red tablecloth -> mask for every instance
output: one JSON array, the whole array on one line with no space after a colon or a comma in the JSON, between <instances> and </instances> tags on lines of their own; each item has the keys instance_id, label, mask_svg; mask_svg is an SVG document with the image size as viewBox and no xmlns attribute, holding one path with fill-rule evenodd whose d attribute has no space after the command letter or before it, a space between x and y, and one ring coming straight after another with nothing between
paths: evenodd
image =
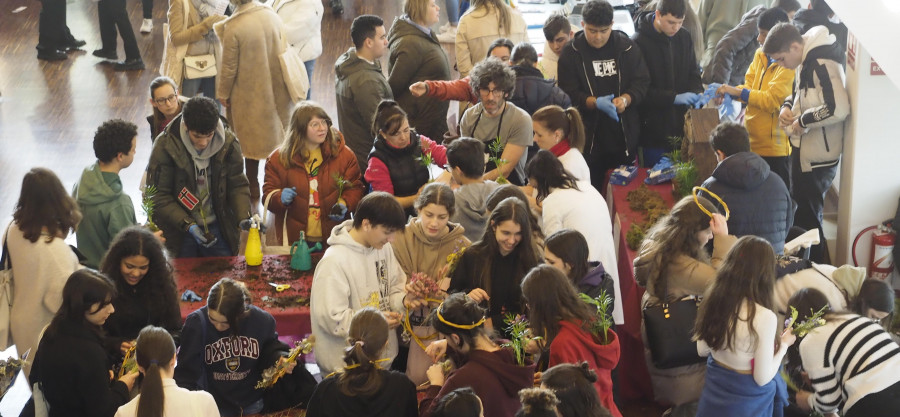
<instances>
[{"instance_id":1,"label":"red tablecloth","mask_svg":"<svg viewBox=\"0 0 900 417\"><path fill-rule=\"evenodd\" d=\"M227 277L244 282L252 294L253 304L265 310L274 316L279 336L302 336L311 333L309 298L314 269L323 253L319 252L312 255L313 269L304 272L291 270L290 265L290 255L266 255L261 266L248 267L243 256L203 258L182 258L174 259L175 277L179 295L189 288L202 297L203 301L180 303L182 318L205 305L209 289L222 277ZM291 288L279 292L269 283L290 284Z\"/></svg>"},{"instance_id":2,"label":"red tablecloth","mask_svg":"<svg viewBox=\"0 0 900 417\"><path fill-rule=\"evenodd\" d=\"M617 247L619 279L625 324L617 327L621 348L619 374L620 394L627 399L652 399L652 389L645 361L640 331L642 317L640 304L644 291L634 280L633 261L637 253L627 247L625 236L632 223L644 220L643 214L630 209L626 198L629 191L637 189L647 177L647 169L641 168L632 182L625 186L609 185L607 191L607 203L610 209L614 235ZM665 184L647 187L659 192L670 207L675 204L670 183Z\"/></svg>"}]
</instances>

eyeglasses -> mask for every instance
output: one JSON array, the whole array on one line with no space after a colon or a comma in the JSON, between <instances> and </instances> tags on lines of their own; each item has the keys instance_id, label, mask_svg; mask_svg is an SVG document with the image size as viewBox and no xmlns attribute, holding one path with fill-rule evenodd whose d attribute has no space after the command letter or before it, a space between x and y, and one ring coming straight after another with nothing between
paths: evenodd
<instances>
[{"instance_id":1,"label":"eyeglasses","mask_svg":"<svg viewBox=\"0 0 900 417\"><path fill-rule=\"evenodd\" d=\"M482 96L487 96L491 95L498 98L502 97L505 93L503 90L497 89L493 89L481 88L480 87L479 92Z\"/></svg>"},{"instance_id":2,"label":"eyeglasses","mask_svg":"<svg viewBox=\"0 0 900 417\"><path fill-rule=\"evenodd\" d=\"M321 120L323 121L310 121L307 126L314 129L318 129L324 127L328 127L328 125L327 121Z\"/></svg>"},{"instance_id":3,"label":"eyeglasses","mask_svg":"<svg viewBox=\"0 0 900 417\"><path fill-rule=\"evenodd\" d=\"M174 103L177 99L177 94L173 94L166 97L156 98L152 100L157 104L160 105L168 103Z\"/></svg>"}]
</instances>

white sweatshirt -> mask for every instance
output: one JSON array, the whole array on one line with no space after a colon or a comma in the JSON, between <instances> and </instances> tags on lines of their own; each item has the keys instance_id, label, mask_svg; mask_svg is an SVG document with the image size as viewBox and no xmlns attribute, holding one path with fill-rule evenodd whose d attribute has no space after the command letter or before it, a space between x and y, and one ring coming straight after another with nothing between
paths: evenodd
<instances>
[{"instance_id":1,"label":"white sweatshirt","mask_svg":"<svg viewBox=\"0 0 900 417\"><path fill-rule=\"evenodd\" d=\"M354 240L349 233L352 228L352 220L347 220L334 228L327 242L329 247L315 269L310 298L312 333L316 337L315 356L323 375L327 375L343 367L344 348L348 346L348 331L354 313L361 308L371 306L381 310L405 313L402 302L405 292L406 277L395 257L390 242L379 249L366 247ZM396 332L391 331L384 357L393 359L398 351ZM385 368L390 367L390 361L381 365Z\"/></svg>"}]
</instances>

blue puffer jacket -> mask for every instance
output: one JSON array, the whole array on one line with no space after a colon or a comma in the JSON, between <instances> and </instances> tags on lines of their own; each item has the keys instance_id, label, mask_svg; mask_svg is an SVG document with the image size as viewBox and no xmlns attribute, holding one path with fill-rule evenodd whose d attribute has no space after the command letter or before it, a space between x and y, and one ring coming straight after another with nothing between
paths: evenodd
<instances>
[{"instance_id":1,"label":"blue puffer jacket","mask_svg":"<svg viewBox=\"0 0 900 417\"><path fill-rule=\"evenodd\" d=\"M512 68L516 74L516 82L514 91L510 101L518 107L525 110L530 116L539 109L548 105L557 105L565 109L572 105L570 98L563 90L556 86L554 81L544 79L543 75L538 68L517 65Z\"/></svg>"},{"instance_id":2,"label":"blue puffer jacket","mask_svg":"<svg viewBox=\"0 0 900 417\"><path fill-rule=\"evenodd\" d=\"M729 233L736 236L755 235L768 240L777 254L783 253L785 240L792 225L795 207L788 190L783 181L778 176L771 173L769 165L757 154L750 152L741 152L728 157L718 164L711 176L703 183L703 187L716 194L724 200L730 210L730 217L728 221Z\"/></svg>"}]
</instances>

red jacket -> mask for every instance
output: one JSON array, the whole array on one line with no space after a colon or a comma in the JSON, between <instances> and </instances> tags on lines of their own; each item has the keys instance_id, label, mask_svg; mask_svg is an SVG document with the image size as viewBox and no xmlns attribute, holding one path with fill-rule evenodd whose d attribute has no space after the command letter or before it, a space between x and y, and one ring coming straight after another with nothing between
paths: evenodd
<instances>
[{"instance_id":1,"label":"red jacket","mask_svg":"<svg viewBox=\"0 0 900 417\"><path fill-rule=\"evenodd\" d=\"M443 81L425 81L427 87L427 91L426 95L442 100L456 100L462 102L468 101L474 104L478 103L480 99L473 91L470 84L470 79L468 76L457 80Z\"/></svg>"},{"instance_id":2,"label":"red jacket","mask_svg":"<svg viewBox=\"0 0 900 417\"><path fill-rule=\"evenodd\" d=\"M300 231L306 230L308 220L309 182L306 169L302 166L284 167L280 161L280 151L276 150L268 158L265 165L265 181L263 187L263 201L270 192L275 191L269 203L268 210L275 214L276 241L281 242L281 229L286 212L288 217L287 226L289 239L296 240ZM340 223L329 219L328 214L332 207L338 201L335 176L340 176L354 184L349 188L345 188L341 197L347 203L348 213L345 219L355 210L364 193L359 166L354 153L346 145L342 134L334 128L333 133L338 137L338 153L332 153L330 146L324 143L321 147L323 160L318 177L318 188L321 208L322 242L326 242L333 228ZM295 187L297 195L290 206L284 206L281 201L281 189Z\"/></svg>"},{"instance_id":3,"label":"red jacket","mask_svg":"<svg viewBox=\"0 0 900 417\"><path fill-rule=\"evenodd\" d=\"M561 363L578 363L585 360L596 373L598 378L594 385L603 406L610 410L613 416L621 417L621 413L617 408L613 400L612 389L611 370L617 365L620 355L620 346L617 336L614 331L609 331L611 342L607 345L602 345L594 339L592 334L582 329L580 323L576 324L568 321L560 321L560 331L550 344L549 365L551 367Z\"/></svg>"}]
</instances>

